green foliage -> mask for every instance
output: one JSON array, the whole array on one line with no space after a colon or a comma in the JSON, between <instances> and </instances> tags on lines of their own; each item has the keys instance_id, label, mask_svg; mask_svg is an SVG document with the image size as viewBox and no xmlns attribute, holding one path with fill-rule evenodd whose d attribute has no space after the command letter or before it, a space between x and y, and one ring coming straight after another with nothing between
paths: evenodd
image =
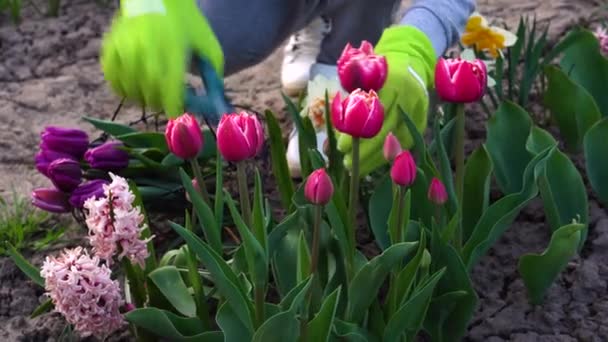
<instances>
[{"instance_id":1,"label":"green foliage","mask_svg":"<svg viewBox=\"0 0 608 342\"><path fill-rule=\"evenodd\" d=\"M38 210L31 205L27 199L13 192L10 200L0 197L0 255L5 254L9 252L5 244L10 244L17 250L27 249L34 250L38 250L43 249L57 240L63 235L64 229L57 226L53 222L50 214L42 210Z\"/></svg>"}]
</instances>

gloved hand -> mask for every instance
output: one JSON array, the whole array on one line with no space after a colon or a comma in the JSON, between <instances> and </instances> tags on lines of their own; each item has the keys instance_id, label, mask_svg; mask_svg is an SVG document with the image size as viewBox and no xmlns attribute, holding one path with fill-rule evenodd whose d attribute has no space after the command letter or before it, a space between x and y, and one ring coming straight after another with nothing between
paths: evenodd
<instances>
[{"instance_id":1,"label":"gloved hand","mask_svg":"<svg viewBox=\"0 0 608 342\"><path fill-rule=\"evenodd\" d=\"M397 26L386 29L374 49L376 54L386 56L388 67L388 76L383 88L378 92L385 109L385 116L383 125L379 134L372 138L360 140L360 171L361 177L368 174L386 162L383 157L382 150L384 141L389 132L393 133L400 141L404 150L413 147L413 139L398 109L400 107L408 114L420 132L426 128L429 99L427 89L431 85L436 60L434 51L430 41L424 33L411 26ZM352 137L346 134L338 133L338 149L346 155L344 161L347 168L352 166Z\"/></svg>"},{"instance_id":2,"label":"gloved hand","mask_svg":"<svg viewBox=\"0 0 608 342\"><path fill-rule=\"evenodd\" d=\"M191 53L199 57L199 68L210 70L217 78L221 78L223 74L224 57L221 47L210 26L193 0L122 0L120 9L113 21L110 30L104 37L102 46L101 63L103 72L112 89L120 95L142 106L157 110L164 110L171 118L184 112L184 102L186 98L185 77L186 69L192 60ZM223 94L223 83L214 82L215 87L220 86Z\"/></svg>"}]
</instances>

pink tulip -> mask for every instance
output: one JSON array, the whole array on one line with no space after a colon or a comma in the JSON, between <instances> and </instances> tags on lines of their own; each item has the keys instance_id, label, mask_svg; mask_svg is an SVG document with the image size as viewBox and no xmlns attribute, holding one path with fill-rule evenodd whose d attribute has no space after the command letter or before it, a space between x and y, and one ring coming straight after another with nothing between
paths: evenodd
<instances>
[{"instance_id":1,"label":"pink tulip","mask_svg":"<svg viewBox=\"0 0 608 342\"><path fill-rule=\"evenodd\" d=\"M224 159L231 162L238 162L255 157L261 151L264 141L264 131L259 121L256 116L244 112L237 114L227 114L222 117L218 126L217 133L217 142L218 148Z\"/></svg>"},{"instance_id":2,"label":"pink tulip","mask_svg":"<svg viewBox=\"0 0 608 342\"><path fill-rule=\"evenodd\" d=\"M408 150L403 150L395 159L393 165L391 169L391 177L394 183L401 186L411 186L414 182L416 178L417 168L414 160L411 154Z\"/></svg>"},{"instance_id":3,"label":"pink tulip","mask_svg":"<svg viewBox=\"0 0 608 342\"><path fill-rule=\"evenodd\" d=\"M338 75L342 86L346 91L351 92L358 88L368 91L372 90L377 91L381 89L387 77L387 62L385 57L374 53L372 44L367 41L363 41L359 48L353 48L349 42L346 46L337 62L338 71Z\"/></svg>"},{"instance_id":4,"label":"pink tulip","mask_svg":"<svg viewBox=\"0 0 608 342\"><path fill-rule=\"evenodd\" d=\"M165 138L170 151L181 159L191 159L196 158L203 146L203 136L199 124L194 116L186 113L175 119L169 120L165 132Z\"/></svg>"},{"instance_id":5,"label":"pink tulip","mask_svg":"<svg viewBox=\"0 0 608 342\"><path fill-rule=\"evenodd\" d=\"M388 162L392 162L396 158L398 154L402 152L402 148L400 143L396 137L395 137L391 131L387 136L384 143L383 148L383 153L384 157Z\"/></svg>"},{"instance_id":6,"label":"pink tulip","mask_svg":"<svg viewBox=\"0 0 608 342\"><path fill-rule=\"evenodd\" d=\"M428 191L428 197L430 201L437 205L442 205L447 201L448 197L444 184L437 178L432 178Z\"/></svg>"},{"instance_id":7,"label":"pink tulip","mask_svg":"<svg viewBox=\"0 0 608 342\"><path fill-rule=\"evenodd\" d=\"M304 191L306 199L310 202L317 205L324 205L330 202L334 189L331 179L326 172L327 171L323 168L314 171L310 174L306 182Z\"/></svg>"},{"instance_id":8,"label":"pink tulip","mask_svg":"<svg viewBox=\"0 0 608 342\"><path fill-rule=\"evenodd\" d=\"M461 59L439 59L436 66L435 73L435 87L440 98L444 101L455 103L468 103L477 101L481 99L485 93L487 82L487 72L485 63L478 59L474 61L469 61Z\"/></svg>"},{"instance_id":9,"label":"pink tulip","mask_svg":"<svg viewBox=\"0 0 608 342\"><path fill-rule=\"evenodd\" d=\"M350 135L356 138L371 138L377 135L382 127L384 116L384 109L375 91L366 92L360 89L354 91L342 101L340 93L337 93L332 102L331 117L333 126L339 131Z\"/></svg>"}]
</instances>

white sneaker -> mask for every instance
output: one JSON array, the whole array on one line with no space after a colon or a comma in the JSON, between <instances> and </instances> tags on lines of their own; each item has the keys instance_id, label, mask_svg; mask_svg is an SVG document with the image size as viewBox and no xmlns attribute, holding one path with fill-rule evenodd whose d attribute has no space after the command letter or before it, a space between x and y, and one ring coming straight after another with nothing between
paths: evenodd
<instances>
[{"instance_id":1,"label":"white sneaker","mask_svg":"<svg viewBox=\"0 0 608 342\"><path fill-rule=\"evenodd\" d=\"M331 24L329 20L322 17L315 19L306 27L298 31L292 35L284 49L284 54L281 73L281 80L283 89L288 96L295 96L305 89L309 79L311 66L315 63L320 50L323 39L331 31Z\"/></svg>"},{"instance_id":2,"label":"white sneaker","mask_svg":"<svg viewBox=\"0 0 608 342\"><path fill-rule=\"evenodd\" d=\"M292 178L301 178L301 170L299 150L299 146L298 135L295 127L290 134L290 137L286 153L286 157L289 170ZM328 157L324 154L325 143L328 137L326 130L321 130L316 133L317 149L325 160L327 163Z\"/></svg>"}]
</instances>

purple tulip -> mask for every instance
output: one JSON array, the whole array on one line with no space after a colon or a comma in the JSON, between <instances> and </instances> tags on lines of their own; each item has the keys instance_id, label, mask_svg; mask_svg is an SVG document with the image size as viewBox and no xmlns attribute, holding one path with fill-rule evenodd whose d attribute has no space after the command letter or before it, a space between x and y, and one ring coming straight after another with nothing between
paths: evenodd
<instances>
[{"instance_id":1,"label":"purple tulip","mask_svg":"<svg viewBox=\"0 0 608 342\"><path fill-rule=\"evenodd\" d=\"M129 162L129 156L127 152L121 149L124 145L116 141L105 143L97 147L88 150L85 154L85 160L89 163L92 168L110 171L117 171L126 168Z\"/></svg>"},{"instance_id":2,"label":"purple tulip","mask_svg":"<svg viewBox=\"0 0 608 342\"><path fill-rule=\"evenodd\" d=\"M77 159L81 159L89 144L88 135L84 131L76 129L71 129L52 126L47 126L41 134L41 142L40 146L42 150L50 150L57 151L68 154Z\"/></svg>"},{"instance_id":3,"label":"purple tulip","mask_svg":"<svg viewBox=\"0 0 608 342\"><path fill-rule=\"evenodd\" d=\"M52 188L40 188L32 191L32 204L37 207L43 210L54 213L65 213L70 212L71 209L66 194L56 189Z\"/></svg>"},{"instance_id":4,"label":"purple tulip","mask_svg":"<svg viewBox=\"0 0 608 342\"><path fill-rule=\"evenodd\" d=\"M53 161L48 167L48 176L57 188L65 192L70 192L77 188L80 183L81 183L82 171L78 162L72 159L64 158Z\"/></svg>"},{"instance_id":5,"label":"purple tulip","mask_svg":"<svg viewBox=\"0 0 608 342\"><path fill-rule=\"evenodd\" d=\"M104 191L103 186L109 184L109 182L101 179L97 179L86 182L77 187L72 193L69 199L69 203L76 208L82 208L86 200L93 197L97 199L104 196Z\"/></svg>"},{"instance_id":6,"label":"purple tulip","mask_svg":"<svg viewBox=\"0 0 608 342\"><path fill-rule=\"evenodd\" d=\"M48 149L42 149L35 155L35 162L36 168L39 172L48 177L48 168L50 164L54 161L58 159L74 159L71 155L64 153Z\"/></svg>"}]
</instances>

